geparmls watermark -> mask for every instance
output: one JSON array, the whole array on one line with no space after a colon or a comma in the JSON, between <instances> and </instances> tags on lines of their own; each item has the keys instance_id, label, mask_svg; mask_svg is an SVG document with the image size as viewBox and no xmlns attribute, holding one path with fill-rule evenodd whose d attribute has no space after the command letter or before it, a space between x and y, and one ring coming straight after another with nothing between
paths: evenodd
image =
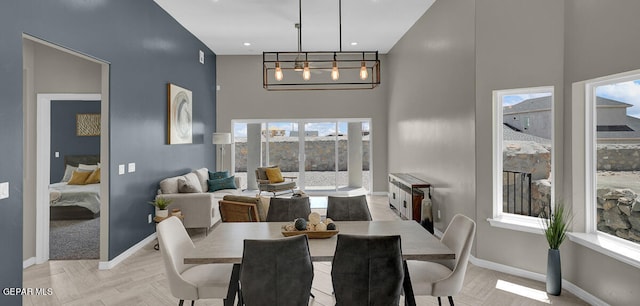
<instances>
[{"instance_id":1,"label":"geparmls watermark","mask_svg":"<svg viewBox=\"0 0 640 306\"><path fill-rule=\"evenodd\" d=\"M4 296L15 296L19 295L22 296L29 295L33 295L48 296L53 294L53 289L51 288L4 288L2 292Z\"/></svg>"}]
</instances>

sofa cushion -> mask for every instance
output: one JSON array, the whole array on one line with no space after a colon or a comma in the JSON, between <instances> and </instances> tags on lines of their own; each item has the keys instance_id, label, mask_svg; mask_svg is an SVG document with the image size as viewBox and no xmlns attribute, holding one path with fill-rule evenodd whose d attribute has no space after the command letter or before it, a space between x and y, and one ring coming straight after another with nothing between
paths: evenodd
<instances>
[{"instance_id":1,"label":"sofa cushion","mask_svg":"<svg viewBox=\"0 0 640 306\"><path fill-rule=\"evenodd\" d=\"M229 171L225 171L213 172L209 171L208 174L208 179L210 180L221 179L230 177Z\"/></svg>"},{"instance_id":2,"label":"sofa cushion","mask_svg":"<svg viewBox=\"0 0 640 306\"><path fill-rule=\"evenodd\" d=\"M235 183L235 176L231 176L227 178L216 179L212 180L208 180L208 191L211 192L224 189L237 189L237 187Z\"/></svg>"},{"instance_id":3,"label":"sofa cushion","mask_svg":"<svg viewBox=\"0 0 640 306\"><path fill-rule=\"evenodd\" d=\"M194 170L193 173L195 173L198 178L199 181L201 186L201 190L204 191L208 190L208 186L207 181L209 178L209 172L207 168L199 168L201 169Z\"/></svg>"},{"instance_id":4,"label":"sofa cushion","mask_svg":"<svg viewBox=\"0 0 640 306\"><path fill-rule=\"evenodd\" d=\"M179 193L201 193L202 191L200 187L201 187L199 183L195 185L186 179L184 178L179 178L178 181L178 185Z\"/></svg>"},{"instance_id":5,"label":"sofa cushion","mask_svg":"<svg viewBox=\"0 0 640 306\"><path fill-rule=\"evenodd\" d=\"M167 178L161 181L159 185L160 185L160 189L162 194L172 194L179 193L178 180L180 178L185 178L182 176L175 176L177 177L173 177Z\"/></svg>"}]
</instances>

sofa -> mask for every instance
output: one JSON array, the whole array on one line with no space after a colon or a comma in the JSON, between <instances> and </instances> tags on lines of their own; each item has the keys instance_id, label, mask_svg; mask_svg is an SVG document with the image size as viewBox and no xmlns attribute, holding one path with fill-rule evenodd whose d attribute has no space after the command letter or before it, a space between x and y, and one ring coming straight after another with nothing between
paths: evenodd
<instances>
[{"instance_id":1,"label":"sofa","mask_svg":"<svg viewBox=\"0 0 640 306\"><path fill-rule=\"evenodd\" d=\"M176 209L180 209L184 217L183 221L185 228L204 228L207 230L217 223L221 220L219 212L218 201L226 195L236 195L241 193L240 187L240 181L238 177L230 176L225 172L211 172L206 168L201 168L185 174L164 179L159 183L159 187L156 198L162 197L173 201L168 207L169 210Z\"/></svg>"}]
</instances>

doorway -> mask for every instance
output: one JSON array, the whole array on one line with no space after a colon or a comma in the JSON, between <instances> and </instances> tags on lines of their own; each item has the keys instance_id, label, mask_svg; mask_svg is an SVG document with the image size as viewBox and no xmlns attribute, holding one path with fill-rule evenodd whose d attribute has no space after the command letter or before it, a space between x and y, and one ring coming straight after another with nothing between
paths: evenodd
<instances>
[{"instance_id":1,"label":"doorway","mask_svg":"<svg viewBox=\"0 0 640 306\"><path fill-rule=\"evenodd\" d=\"M342 118L338 119L238 120L232 120L232 130L234 141L232 148L232 163L235 175L243 177L243 189L257 189L253 172L257 166L279 165L284 175L296 177L298 187L308 193L323 194L363 194L370 193L371 187L370 119Z\"/></svg>"},{"instance_id":2,"label":"doorway","mask_svg":"<svg viewBox=\"0 0 640 306\"><path fill-rule=\"evenodd\" d=\"M100 261L108 261L108 222L109 188L108 184L109 172L109 145L108 141L109 123L109 63L99 60L25 34L23 38L23 65L24 145L25 156L24 161L24 233L23 240L25 261L23 266L43 263L49 260L50 199L49 186L52 182L50 177L52 160L55 158L51 151L51 106L53 101L100 101L99 134L99 156L101 171L99 175L100 181L96 187L100 194L98 202L100 217L97 221L99 228L98 244Z\"/></svg>"}]
</instances>

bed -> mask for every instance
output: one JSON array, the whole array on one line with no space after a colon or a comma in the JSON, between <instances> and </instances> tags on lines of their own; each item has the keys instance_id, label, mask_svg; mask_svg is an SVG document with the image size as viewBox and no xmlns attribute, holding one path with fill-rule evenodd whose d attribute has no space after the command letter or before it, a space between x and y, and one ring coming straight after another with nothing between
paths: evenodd
<instances>
[{"instance_id":1,"label":"bed","mask_svg":"<svg viewBox=\"0 0 640 306\"><path fill-rule=\"evenodd\" d=\"M60 183L49 184L50 204L50 220L94 219L100 215L100 184L98 183L83 185L70 185L63 179ZM98 155L69 155L65 157L65 174L70 171L68 166L77 167L81 164L86 165L98 165L100 159Z\"/></svg>"}]
</instances>

